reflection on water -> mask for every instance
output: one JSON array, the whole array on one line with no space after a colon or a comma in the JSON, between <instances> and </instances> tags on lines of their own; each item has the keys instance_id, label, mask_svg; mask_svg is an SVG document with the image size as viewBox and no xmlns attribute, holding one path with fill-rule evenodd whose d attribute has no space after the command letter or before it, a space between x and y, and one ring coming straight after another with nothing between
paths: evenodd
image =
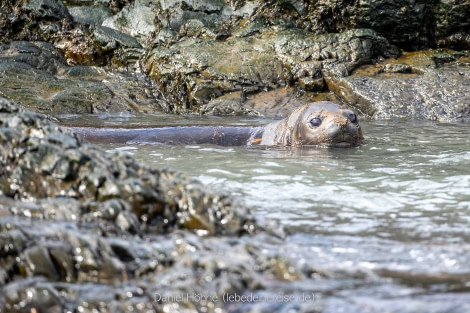
<instances>
[{"instance_id":1,"label":"reflection on water","mask_svg":"<svg viewBox=\"0 0 470 313\"><path fill-rule=\"evenodd\" d=\"M312 275L292 288L316 290L318 298L317 304L326 312L470 312L470 148L470 126L462 124L442 124L430 122L412 122L384 121L363 123L363 130L368 144L358 148L344 149L314 149L293 151L273 148L198 146L160 146L156 145L124 146L105 145L108 151L124 151L152 166L175 168L204 182L214 188L225 190L245 201L259 217L277 220L285 226L289 234L285 242L273 244L259 241L260 249L277 250Z\"/></svg>"}]
</instances>

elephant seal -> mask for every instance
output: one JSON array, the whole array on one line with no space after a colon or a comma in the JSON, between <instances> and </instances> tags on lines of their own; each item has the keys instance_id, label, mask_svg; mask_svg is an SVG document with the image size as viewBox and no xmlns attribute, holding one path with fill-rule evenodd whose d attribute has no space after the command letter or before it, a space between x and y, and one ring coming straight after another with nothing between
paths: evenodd
<instances>
[{"instance_id":1,"label":"elephant seal","mask_svg":"<svg viewBox=\"0 0 470 313\"><path fill-rule=\"evenodd\" d=\"M130 129L116 128L97 128L69 127L80 136L89 141L99 143L146 144L214 144L226 146L253 145L299 147L307 146L344 147L358 146L363 143L363 137L358 118L354 112L331 102L323 101L309 104L299 107L289 114L285 119L260 127L204 126L174 127Z\"/></svg>"},{"instance_id":2,"label":"elephant seal","mask_svg":"<svg viewBox=\"0 0 470 313\"><path fill-rule=\"evenodd\" d=\"M360 145L364 140L357 115L352 111L332 102L324 101L308 104L300 107L291 112L288 117L277 122L266 125L264 131L260 145L292 146L296 147L303 146L328 146L347 147Z\"/></svg>"}]
</instances>

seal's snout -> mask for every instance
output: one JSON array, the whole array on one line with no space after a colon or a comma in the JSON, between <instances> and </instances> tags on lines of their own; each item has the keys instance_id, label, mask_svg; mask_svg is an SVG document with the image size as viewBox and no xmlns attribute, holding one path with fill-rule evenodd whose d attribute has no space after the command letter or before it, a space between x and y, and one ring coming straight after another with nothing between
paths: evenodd
<instances>
[{"instance_id":1,"label":"seal's snout","mask_svg":"<svg viewBox=\"0 0 470 313\"><path fill-rule=\"evenodd\" d=\"M332 125L326 129L328 138L331 140L329 141L338 141L341 139L342 139L345 128L345 123L341 123L339 122L337 123L332 123Z\"/></svg>"},{"instance_id":2,"label":"seal's snout","mask_svg":"<svg viewBox=\"0 0 470 313\"><path fill-rule=\"evenodd\" d=\"M361 131L359 124L359 120L356 114L349 110L344 109L339 111L341 113L332 118L332 122L326 130L327 136L332 145L344 146L349 145L357 145L361 144L363 139Z\"/></svg>"}]
</instances>

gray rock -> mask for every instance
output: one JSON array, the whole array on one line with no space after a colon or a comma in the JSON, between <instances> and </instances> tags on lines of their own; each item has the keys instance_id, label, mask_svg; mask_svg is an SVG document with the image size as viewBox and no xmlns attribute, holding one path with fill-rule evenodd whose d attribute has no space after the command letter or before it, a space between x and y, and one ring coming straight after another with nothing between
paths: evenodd
<instances>
[{"instance_id":1,"label":"gray rock","mask_svg":"<svg viewBox=\"0 0 470 313\"><path fill-rule=\"evenodd\" d=\"M72 19L67 9L61 0L28 0L24 2L23 7L24 9L32 12L36 17L41 18L47 19L58 20L65 18L66 19Z\"/></svg>"},{"instance_id":2,"label":"gray rock","mask_svg":"<svg viewBox=\"0 0 470 313\"><path fill-rule=\"evenodd\" d=\"M389 40L393 44L405 49L410 50L439 46L460 49L468 49L470 45L468 28L470 17L469 3L465 1L453 0L429 1L399 0L395 1L381 0L352 1L346 0L318 0L313 4L306 1L289 0L273 5L263 5L255 12L256 18L264 18L273 22L277 20L289 21L299 28L309 30L315 33L331 33L344 31L357 28L367 28L372 29Z\"/></svg>"},{"instance_id":3,"label":"gray rock","mask_svg":"<svg viewBox=\"0 0 470 313\"><path fill-rule=\"evenodd\" d=\"M117 49L118 45L128 48L141 48L141 46L134 37L123 33L117 30L107 27L99 26L95 26L93 34L96 40L102 48L106 51L113 50Z\"/></svg>"},{"instance_id":4,"label":"gray rock","mask_svg":"<svg viewBox=\"0 0 470 313\"><path fill-rule=\"evenodd\" d=\"M149 5L143 6L145 5L138 6L137 3L133 6L123 8L123 10L117 14L104 20L102 26L108 27L129 35L135 38L144 46L147 38L155 29L153 22L155 17L154 13Z\"/></svg>"},{"instance_id":5,"label":"gray rock","mask_svg":"<svg viewBox=\"0 0 470 313\"><path fill-rule=\"evenodd\" d=\"M176 42L177 40L177 33L174 31L168 28L162 28L158 33L152 44L156 45L160 45L167 46L172 44Z\"/></svg>"},{"instance_id":6,"label":"gray rock","mask_svg":"<svg viewBox=\"0 0 470 313\"><path fill-rule=\"evenodd\" d=\"M262 28L251 36L233 37L225 41L188 39L182 40L166 48L158 46L151 50L146 61L146 68L149 74L157 83L160 93L173 105L172 110L180 112L193 111L226 94L235 93L253 94L299 83L307 89L323 90L324 86L323 81L323 70L338 72L340 76L346 76L360 65L372 62L375 57L399 55L397 49L389 45L387 41L370 30L353 30L339 34L317 35L301 30L288 29L281 27ZM214 111L206 106L201 111ZM241 96L241 106L245 99Z\"/></svg>"},{"instance_id":7,"label":"gray rock","mask_svg":"<svg viewBox=\"0 0 470 313\"><path fill-rule=\"evenodd\" d=\"M467 1L450 0L445 1L439 1L437 9L433 10L436 12L434 17L436 22L435 33L434 33L437 39L437 43L439 46L448 47L455 49L470 49L470 3Z\"/></svg>"},{"instance_id":8,"label":"gray rock","mask_svg":"<svg viewBox=\"0 0 470 313\"><path fill-rule=\"evenodd\" d=\"M5 62L3 61L22 63L27 64L36 69L42 70L52 75L56 75L58 71L66 66L64 59L51 44L44 42L13 41L9 46L4 46L4 50L0 54L0 62Z\"/></svg>"},{"instance_id":9,"label":"gray rock","mask_svg":"<svg viewBox=\"0 0 470 313\"><path fill-rule=\"evenodd\" d=\"M102 82L74 80L62 80L55 77L44 71L33 68L26 63L8 62L0 62L0 73L9 78L3 79L0 83L0 90L3 95L10 97L40 112L73 113L88 113L112 110L110 100L113 96L111 91ZM120 106L114 107L119 111L126 108Z\"/></svg>"},{"instance_id":10,"label":"gray rock","mask_svg":"<svg viewBox=\"0 0 470 313\"><path fill-rule=\"evenodd\" d=\"M244 1L240 4L231 5L222 0L201 1L197 0L185 1L180 0L168 1L156 1L155 13L156 11L156 18L159 23L159 28L169 28L177 33L189 20L197 20L209 31L217 36L219 35L226 36L226 33L232 28L233 20L249 17L261 4L256 1Z\"/></svg>"},{"instance_id":11,"label":"gray rock","mask_svg":"<svg viewBox=\"0 0 470 313\"><path fill-rule=\"evenodd\" d=\"M74 22L61 0L33 0L24 2L22 6L17 6L12 2L2 3L2 11L0 11L0 35L5 42L16 41L40 41L49 42L60 51L69 65L99 65L112 64L116 67L127 67L129 63L134 64L136 60L135 55L140 55L142 51L135 52L131 49L139 49L140 47L135 38L121 33L115 30L103 29L93 32L94 28L84 24ZM127 1L114 1L109 4L111 8L114 4L125 5Z\"/></svg>"},{"instance_id":12,"label":"gray rock","mask_svg":"<svg viewBox=\"0 0 470 313\"><path fill-rule=\"evenodd\" d=\"M86 66L67 66L64 59L51 44L40 42L13 42L9 45L4 45L0 53L0 72L3 78L0 82L0 91L3 95L37 111L51 113L80 113L132 111L153 112L162 110L161 101L151 92L153 83L145 77L135 75L115 73L110 75L103 69Z\"/></svg>"},{"instance_id":13,"label":"gray rock","mask_svg":"<svg viewBox=\"0 0 470 313\"><path fill-rule=\"evenodd\" d=\"M465 61L468 57L460 59L462 54L458 53L454 56L437 51L424 51L419 53L407 54L398 61L390 60L383 62L380 67L374 66L365 67L348 77L339 77L331 75L326 78L329 89L336 92L345 101L368 115L378 119L402 118L425 119L444 121L470 121L470 69Z\"/></svg>"},{"instance_id":14,"label":"gray rock","mask_svg":"<svg viewBox=\"0 0 470 313\"><path fill-rule=\"evenodd\" d=\"M201 106L199 110L202 114L209 115L250 115L255 116L260 114L256 111L245 108L243 98L241 92L232 92L234 93L229 93L212 100L208 103Z\"/></svg>"},{"instance_id":15,"label":"gray rock","mask_svg":"<svg viewBox=\"0 0 470 313\"><path fill-rule=\"evenodd\" d=\"M92 80L96 80L100 81L104 79L106 76L106 71L97 67L87 66L76 65L78 66L67 67L63 69L60 73L61 77L73 78L77 78L83 80L87 79Z\"/></svg>"},{"instance_id":16,"label":"gray rock","mask_svg":"<svg viewBox=\"0 0 470 313\"><path fill-rule=\"evenodd\" d=\"M113 16L113 12L109 8L102 6L74 6L72 7L68 7L68 10L74 21L80 23L94 25L102 25L103 21L112 16Z\"/></svg>"}]
</instances>

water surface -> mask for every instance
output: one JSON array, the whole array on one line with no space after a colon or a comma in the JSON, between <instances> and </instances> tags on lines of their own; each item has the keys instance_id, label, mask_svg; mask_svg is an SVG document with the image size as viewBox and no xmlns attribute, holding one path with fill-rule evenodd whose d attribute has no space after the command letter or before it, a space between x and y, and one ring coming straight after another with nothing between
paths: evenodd
<instances>
[{"instance_id":1,"label":"water surface","mask_svg":"<svg viewBox=\"0 0 470 313\"><path fill-rule=\"evenodd\" d=\"M315 292L315 308L324 312L470 312L470 127L465 124L446 124L434 122L371 121L361 123L368 144L357 148L343 149L315 149L295 150L253 147L130 145L103 145L108 152L125 151L151 166L173 168L195 177L214 189L224 190L243 200L259 218L275 220L282 224L289 234L283 242L271 243L255 238L261 250L276 251L311 275L304 280L292 283L292 290L299 292ZM134 125L154 125L167 122L156 116L141 117L103 115L97 119L105 126ZM229 123L233 125L258 125L267 121L235 118L226 120L220 118L204 119L188 116L171 118L172 125ZM70 116L64 118L69 123L87 124Z\"/></svg>"}]
</instances>

